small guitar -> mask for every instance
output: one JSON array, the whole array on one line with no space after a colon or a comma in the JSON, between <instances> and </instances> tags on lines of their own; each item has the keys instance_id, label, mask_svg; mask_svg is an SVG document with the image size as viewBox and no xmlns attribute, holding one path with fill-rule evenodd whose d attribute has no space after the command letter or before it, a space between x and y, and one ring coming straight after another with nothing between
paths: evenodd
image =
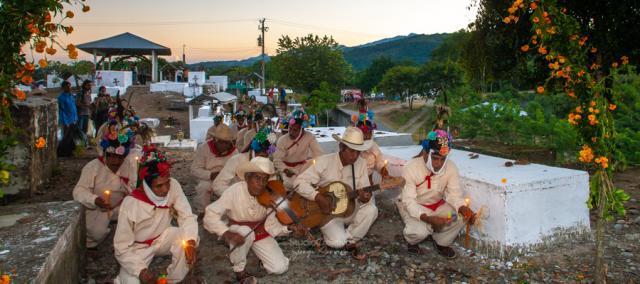
<instances>
[{"instance_id":1,"label":"small guitar","mask_svg":"<svg viewBox=\"0 0 640 284\"><path fill-rule=\"evenodd\" d=\"M334 218L341 217L349 217L355 212L356 206L356 199L358 196L358 191L353 189L348 185L342 182L333 182L317 189L318 194L324 194L331 202L333 210L330 214L323 214L318 205L315 201L307 200L297 193L294 193L291 199L293 203L301 204L304 210L304 214L301 218L301 222L305 227L312 228L323 226ZM382 181L381 185L374 185L359 189L372 193L378 190L384 190L400 186L404 183L404 179L397 177L390 177Z\"/></svg>"}]
</instances>

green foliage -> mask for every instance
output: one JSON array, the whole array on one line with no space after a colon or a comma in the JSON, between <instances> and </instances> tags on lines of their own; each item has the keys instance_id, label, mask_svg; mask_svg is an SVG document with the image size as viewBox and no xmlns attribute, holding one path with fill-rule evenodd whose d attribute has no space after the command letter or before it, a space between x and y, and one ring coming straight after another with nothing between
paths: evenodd
<instances>
[{"instance_id":1,"label":"green foliage","mask_svg":"<svg viewBox=\"0 0 640 284\"><path fill-rule=\"evenodd\" d=\"M422 66L416 79L417 89L422 93L429 93L433 95L442 94L444 95L444 104L448 106L448 102L445 90L451 87L455 87L463 83L463 72L459 65L451 61L444 61L434 60Z\"/></svg>"},{"instance_id":2,"label":"green foliage","mask_svg":"<svg viewBox=\"0 0 640 284\"><path fill-rule=\"evenodd\" d=\"M417 77L419 73L419 68L412 66L394 66L385 73L378 87L383 91L388 98L392 98L396 96L400 96L403 99L412 94L416 93L418 90Z\"/></svg>"},{"instance_id":3,"label":"green foliage","mask_svg":"<svg viewBox=\"0 0 640 284\"><path fill-rule=\"evenodd\" d=\"M320 89L321 82L327 82L331 89L336 91L343 87L351 78L351 70L338 46L337 42L331 37L326 36L322 37L311 34L304 37L299 37L292 39L286 35L282 36L278 41L277 55L271 59L280 81L289 86L307 93Z\"/></svg>"},{"instance_id":4,"label":"green foliage","mask_svg":"<svg viewBox=\"0 0 640 284\"><path fill-rule=\"evenodd\" d=\"M361 89L364 93L368 93L372 91L380 82L385 73L397 64L388 57L386 56L380 56L373 61L369 67L362 71L357 74L355 83L357 87Z\"/></svg>"},{"instance_id":5,"label":"green foliage","mask_svg":"<svg viewBox=\"0 0 640 284\"><path fill-rule=\"evenodd\" d=\"M340 94L333 90L327 82L322 82L318 90L313 90L310 95L302 97L302 103L305 104L305 111L315 114L320 114L327 110L335 108L337 104L340 100Z\"/></svg>"}]
</instances>

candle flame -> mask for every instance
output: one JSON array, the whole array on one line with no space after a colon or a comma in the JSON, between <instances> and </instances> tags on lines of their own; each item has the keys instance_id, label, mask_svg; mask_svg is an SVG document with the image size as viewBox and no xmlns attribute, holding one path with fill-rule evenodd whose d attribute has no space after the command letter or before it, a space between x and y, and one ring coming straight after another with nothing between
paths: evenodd
<instances>
[{"instance_id":1,"label":"candle flame","mask_svg":"<svg viewBox=\"0 0 640 284\"><path fill-rule=\"evenodd\" d=\"M106 195L110 195L111 192L109 190L105 190L107 191L104 191L105 196Z\"/></svg>"},{"instance_id":2,"label":"candle flame","mask_svg":"<svg viewBox=\"0 0 640 284\"><path fill-rule=\"evenodd\" d=\"M182 245L185 249L187 246L188 245L186 240L182 240Z\"/></svg>"},{"instance_id":3,"label":"candle flame","mask_svg":"<svg viewBox=\"0 0 640 284\"><path fill-rule=\"evenodd\" d=\"M314 165L316 164L316 160L314 158L312 161Z\"/></svg>"}]
</instances>

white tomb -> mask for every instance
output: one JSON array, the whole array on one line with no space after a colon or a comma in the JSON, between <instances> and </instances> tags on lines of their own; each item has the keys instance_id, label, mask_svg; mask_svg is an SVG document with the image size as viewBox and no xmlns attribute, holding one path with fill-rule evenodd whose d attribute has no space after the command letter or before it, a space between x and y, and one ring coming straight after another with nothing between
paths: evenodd
<instances>
[{"instance_id":1,"label":"white tomb","mask_svg":"<svg viewBox=\"0 0 640 284\"><path fill-rule=\"evenodd\" d=\"M178 140L171 140L166 144L165 148L173 150L185 150L196 151L198 143L195 139L184 139L180 141Z\"/></svg>"},{"instance_id":2,"label":"white tomb","mask_svg":"<svg viewBox=\"0 0 640 284\"><path fill-rule=\"evenodd\" d=\"M209 76L209 78L207 81L207 83L213 83L219 86L219 91L225 91L228 87L228 76Z\"/></svg>"},{"instance_id":3,"label":"white tomb","mask_svg":"<svg viewBox=\"0 0 640 284\"><path fill-rule=\"evenodd\" d=\"M480 232L472 226L471 235L474 240L473 248L488 255L503 257L527 251L539 246L549 245L555 241L563 239L588 236L590 229L589 211L586 204L589 194L589 177L587 172L536 164L505 166L506 159L483 155L479 155L478 159L469 159L470 152L459 150L452 150L449 158L455 162L458 167L463 188L470 199L471 207L476 212L482 205L489 209L488 217L484 220L484 230ZM388 161L390 174L399 177L406 162L419 153L422 146L400 146L398 147L381 147L381 150Z\"/></svg>"},{"instance_id":4,"label":"white tomb","mask_svg":"<svg viewBox=\"0 0 640 284\"><path fill-rule=\"evenodd\" d=\"M163 82L154 83L150 84L150 92L170 92L183 93L183 92L186 86L187 88L189 84L185 82L181 82L161 81Z\"/></svg>"},{"instance_id":5,"label":"white tomb","mask_svg":"<svg viewBox=\"0 0 640 284\"><path fill-rule=\"evenodd\" d=\"M60 88L61 84L64 80L56 75L54 74L48 74L47 76L47 80L46 87L49 88ZM71 85L71 87L77 87L76 82L76 81L73 77L69 77L66 81L68 81ZM82 81L79 77L79 82L82 82L83 78ZM84 76L80 76L81 78Z\"/></svg>"},{"instance_id":6,"label":"white tomb","mask_svg":"<svg viewBox=\"0 0 640 284\"><path fill-rule=\"evenodd\" d=\"M133 81L132 80L132 71L118 71L100 70L96 72L95 81L95 85L99 87L100 86L113 87L122 87L125 89L132 85Z\"/></svg>"},{"instance_id":7,"label":"white tomb","mask_svg":"<svg viewBox=\"0 0 640 284\"><path fill-rule=\"evenodd\" d=\"M338 143L332 138L332 134L342 135L345 131L347 127L315 127L305 129L314 134L318 142L325 153L338 152ZM415 145L412 139L411 134L407 133L399 133L375 130L373 138L376 143L380 146L402 146Z\"/></svg>"}]
</instances>

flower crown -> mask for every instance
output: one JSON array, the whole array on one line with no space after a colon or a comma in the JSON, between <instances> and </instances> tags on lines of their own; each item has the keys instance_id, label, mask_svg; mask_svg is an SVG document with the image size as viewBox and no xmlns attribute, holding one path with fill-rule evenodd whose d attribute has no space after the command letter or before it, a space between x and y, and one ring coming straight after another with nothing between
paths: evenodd
<instances>
[{"instance_id":1,"label":"flower crown","mask_svg":"<svg viewBox=\"0 0 640 284\"><path fill-rule=\"evenodd\" d=\"M303 122L308 121L309 121L309 117L304 111L300 110L297 110L293 112L287 121L287 126L298 124L303 124Z\"/></svg>"},{"instance_id":2,"label":"flower crown","mask_svg":"<svg viewBox=\"0 0 640 284\"><path fill-rule=\"evenodd\" d=\"M171 166L169 162L167 157L164 152L159 150L153 146L145 146L143 149L143 154L139 161L139 173L138 171L139 178L139 182L149 177L153 178L160 176L165 177L169 175L169 171Z\"/></svg>"},{"instance_id":3,"label":"flower crown","mask_svg":"<svg viewBox=\"0 0 640 284\"><path fill-rule=\"evenodd\" d=\"M274 153L276 150L275 144L277 140L276 133L272 132L270 128L261 128L251 142L251 149L256 152L264 151L266 147L268 155Z\"/></svg>"},{"instance_id":4,"label":"flower crown","mask_svg":"<svg viewBox=\"0 0 640 284\"><path fill-rule=\"evenodd\" d=\"M99 145L104 149L104 152L112 154L120 155L124 155L128 154L130 146L134 144L135 134L130 127L125 127L121 129L117 124L113 123L109 125L107 133L103 137Z\"/></svg>"},{"instance_id":5,"label":"flower crown","mask_svg":"<svg viewBox=\"0 0 640 284\"><path fill-rule=\"evenodd\" d=\"M374 115L373 111L369 110L366 114L362 113L358 114L360 115L353 114L351 118L352 122L354 126L360 129L364 132L368 132L373 130L377 128L377 125L373 122L374 116Z\"/></svg>"},{"instance_id":6,"label":"flower crown","mask_svg":"<svg viewBox=\"0 0 640 284\"><path fill-rule=\"evenodd\" d=\"M432 150L437 151L438 154L444 156L449 154L451 148L452 136L444 130L437 129L437 130L429 132L427 139L423 140L421 144L424 150L427 151Z\"/></svg>"}]
</instances>

